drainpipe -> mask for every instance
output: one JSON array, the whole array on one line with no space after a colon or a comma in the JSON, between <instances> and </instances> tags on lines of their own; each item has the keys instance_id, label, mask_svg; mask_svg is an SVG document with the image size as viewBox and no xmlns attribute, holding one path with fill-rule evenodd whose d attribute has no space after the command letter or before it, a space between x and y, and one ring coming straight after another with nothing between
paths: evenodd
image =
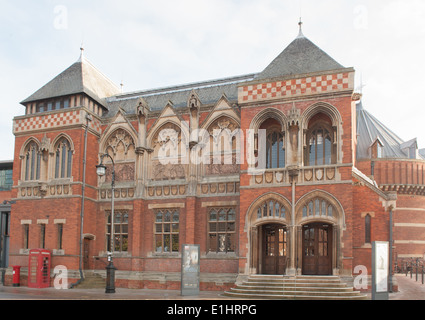
<instances>
[{"instance_id":1,"label":"drainpipe","mask_svg":"<svg viewBox=\"0 0 425 320\"><path fill-rule=\"evenodd\" d=\"M389 292L392 293L393 291L393 279L392 275L393 269L393 224L393 207L391 205L389 213L390 217L389 225L390 223L389 236L389 270Z\"/></svg>"},{"instance_id":2,"label":"drainpipe","mask_svg":"<svg viewBox=\"0 0 425 320\"><path fill-rule=\"evenodd\" d=\"M70 285L70 289L71 289L80 284L84 280L84 276L82 268L83 256L83 238L84 216L85 199L86 177L86 171L87 149L87 140L88 134L89 124L92 120L91 114L87 114L86 117L87 122L86 125L84 137L84 146L83 167L83 171L82 194L81 206L80 221L80 236L79 267L80 279L75 283Z\"/></svg>"},{"instance_id":3,"label":"drainpipe","mask_svg":"<svg viewBox=\"0 0 425 320\"><path fill-rule=\"evenodd\" d=\"M292 188L292 198L291 231L291 235L290 258L291 256L290 267L291 271L294 272L295 277L297 275L298 263L297 253L296 248L295 242L297 241L297 229L295 223L295 210L296 202L295 204L296 194L296 185L300 169L297 165L293 166L288 166L288 172L291 180Z\"/></svg>"}]
</instances>

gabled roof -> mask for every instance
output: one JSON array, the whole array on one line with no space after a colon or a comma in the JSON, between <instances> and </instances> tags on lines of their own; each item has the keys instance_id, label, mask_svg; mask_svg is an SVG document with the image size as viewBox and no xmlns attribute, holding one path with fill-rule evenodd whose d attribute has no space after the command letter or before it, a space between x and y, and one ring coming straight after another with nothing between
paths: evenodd
<instances>
[{"instance_id":1,"label":"gabled roof","mask_svg":"<svg viewBox=\"0 0 425 320\"><path fill-rule=\"evenodd\" d=\"M304 36L300 29L300 34L264 71L257 75L256 80L272 79L284 76L306 74L324 71L343 69L344 67L333 59L325 52Z\"/></svg>"},{"instance_id":2,"label":"gabled roof","mask_svg":"<svg viewBox=\"0 0 425 320\"><path fill-rule=\"evenodd\" d=\"M410 157L407 150L405 149L411 146L417 144L416 139L405 142L392 131L365 109L363 107L362 100L357 105L357 159L370 159L371 155L370 146L378 139L382 145L383 149L382 158L392 158L405 159ZM421 158L425 158L420 156Z\"/></svg>"},{"instance_id":3,"label":"gabled roof","mask_svg":"<svg viewBox=\"0 0 425 320\"><path fill-rule=\"evenodd\" d=\"M81 56L79 60L25 100L20 103L25 104L30 102L80 93L85 93L92 98L103 105L104 105L103 99L120 93L120 89L110 80L99 71L81 54Z\"/></svg>"}]
</instances>

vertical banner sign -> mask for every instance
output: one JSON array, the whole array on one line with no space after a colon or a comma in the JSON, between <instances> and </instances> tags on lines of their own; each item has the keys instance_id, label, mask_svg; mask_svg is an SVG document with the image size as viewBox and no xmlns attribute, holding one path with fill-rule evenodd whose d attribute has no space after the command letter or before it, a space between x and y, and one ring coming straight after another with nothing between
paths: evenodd
<instances>
[{"instance_id":1,"label":"vertical banner sign","mask_svg":"<svg viewBox=\"0 0 425 320\"><path fill-rule=\"evenodd\" d=\"M182 257L181 280L181 296L194 296L199 295L200 291L200 245L182 245Z\"/></svg>"},{"instance_id":2,"label":"vertical banner sign","mask_svg":"<svg viewBox=\"0 0 425 320\"><path fill-rule=\"evenodd\" d=\"M389 242L373 242L372 247L372 300L388 300L389 298L388 282L389 274Z\"/></svg>"}]
</instances>

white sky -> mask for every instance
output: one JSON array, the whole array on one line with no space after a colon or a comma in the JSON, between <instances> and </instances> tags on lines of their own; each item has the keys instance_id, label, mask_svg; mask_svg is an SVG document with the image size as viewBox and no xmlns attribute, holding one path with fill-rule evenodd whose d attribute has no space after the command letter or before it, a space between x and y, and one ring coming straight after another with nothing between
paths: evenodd
<instances>
[{"instance_id":1,"label":"white sky","mask_svg":"<svg viewBox=\"0 0 425 320\"><path fill-rule=\"evenodd\" d=\"M0 0L0 86L2 95L0 101L0 160L12 160L14 152L14 137L12 133L12 117L24 114L24 107L18 104L79 59L79 49L83 41L86 56L96 67L118 85L123 81L127 92L245 74L262 71L298 34L298 20L301 12L304 24L303 33L307 37L345 67L354 67L357 72L357 86L363 76L364 107L406 141L418 137L419 148L425 148L425 104L422 96L425 89L425 1L420 0L214 0L63 0Z\"/></svg>"}]
</instances>

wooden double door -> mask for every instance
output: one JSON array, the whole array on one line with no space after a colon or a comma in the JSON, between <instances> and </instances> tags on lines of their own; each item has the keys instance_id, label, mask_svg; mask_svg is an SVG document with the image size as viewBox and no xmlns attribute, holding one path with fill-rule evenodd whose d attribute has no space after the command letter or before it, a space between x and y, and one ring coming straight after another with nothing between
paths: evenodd
<instances>
[{"instance_id":1,"label":"wooden double door","mask_svg":"<svg viewBox=\"0 0 425 320\"><path fill-rule=\"evenodd\" d=\"M302 262L304 275L332 275L332 241L333 227L330 225L322 223L315 223L303 226L302 236L303 244L303 253Z\"/></svg>"},{"instance_id":2,"label":"wooden double door","mask_svg":"<svg viewBox=\"0 0 425 320\"><path fill-rule=\"evenodd\" d=\"M263 245L262 252L263 252L262 257L262 274L279 275L283 275L286 273L287 261L287 237L288 235L286 227L282 225L264 225L262 231L262 240Z\"/></svg>"}]
</instances>

